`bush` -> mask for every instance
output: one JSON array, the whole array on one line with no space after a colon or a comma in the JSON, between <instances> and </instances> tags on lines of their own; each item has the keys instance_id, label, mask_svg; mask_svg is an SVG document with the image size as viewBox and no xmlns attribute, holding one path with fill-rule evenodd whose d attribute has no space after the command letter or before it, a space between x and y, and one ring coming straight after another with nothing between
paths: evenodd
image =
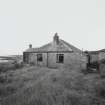
<instances>
[{"instance_id":1,"label":"bush","mask_svg":"<svg viewBox=\"0 0 105 105\"><path fill-rule=\"evenodd\" d=\"M0 98L2 96L3 97L7 97L7 96L12 94L17 91L16 90L15 86L4 86L6 87L2 86L0 88Z\"/></svg>"},{"instance_id":2,"label":"bush","mask_svg":"<svg viewBox=\"0 0 105 105\"><path fill-rule=\"evenodd\" d=\"M22 62L21 64L17 63L15 63L14 66L15 69L22 68L23 66Z\"/></svg>"},{"instance_id":3,"label":"bush","mask_svg":"<svg viewBox=\"0 0 105 105\"><path fill-rule=\"evenodd\" d=\"M1 63L0 66L0 72L5 72L9 70L13 70L21 68L24 66L23 63L19 63L15 62L13 63Z\"/></svg>"},{"instance_id":4,"label":"bush","mask_svg":"<svg viewBox=\"0 0 105 105\"><path fill-rule=\"evenodd\" d=\"M101 81L97 83L94 85L95 96L96 95L97 97L104 98L105 98L105 81Z\"/></svg>"},{"instance_id":5,"label":"bush","mask_svg":"<svg viewBox=\"0 0 105 105\"><path fill-rule=\"evenodd\" d=\"M3 74L1 75L0 76L0 83L5 83L7 80L7 76Z\"/></svg>"},{"instance_id":6,"label":"bush","mask_svg":"<svg viewBox=\"0 0 105 105\"><path fill-rule=\"evenodd\" d=\"M105 64L100 64L100 74L101 78L105 78Z\"/></svg>"}]
</instances>

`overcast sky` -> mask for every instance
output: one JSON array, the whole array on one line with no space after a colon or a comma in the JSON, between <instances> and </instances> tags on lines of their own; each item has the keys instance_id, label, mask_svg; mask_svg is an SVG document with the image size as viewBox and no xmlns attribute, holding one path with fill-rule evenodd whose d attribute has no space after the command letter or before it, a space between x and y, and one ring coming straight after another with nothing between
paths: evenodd
<instances>
[{"instance_id":1,"label":"overcast sky","mask_svg":"<svg viewBox=\"0 0 105 105\"><path fill-rule=\"evenodd\" d=\"M105 0L0 0L0 55L7 55L22 54L23 51L29 47L27 46L31 43L34 47L38 47L52 41L52 38L55 32L58 32L60 38L81 49L88 50L93 50L104 49L105 47Z\"/></svg>"}]
</instances>

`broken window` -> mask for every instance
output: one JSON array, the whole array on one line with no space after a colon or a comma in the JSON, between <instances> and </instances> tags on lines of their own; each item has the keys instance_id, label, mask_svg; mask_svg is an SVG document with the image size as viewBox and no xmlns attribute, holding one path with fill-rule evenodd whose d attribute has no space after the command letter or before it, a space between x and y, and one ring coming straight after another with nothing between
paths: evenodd
<instances>
[{"instance_id":1,"label":"broken window","mask_svg":"<svg viewBox=\"0 0 105 105\"><path fill-rule=\"evenodd\" d=\"M64 61L64 54L57 54L57 63L63 63Z\"/></svg>"},{"instance_id":2,"label":"broken window","mask_svg":"<svg viewBox=\"0 0 105 105\"><path fill-rule=\"evenodd\" d=\"M41 61L39 62L43 61L43 57L42 54L37 54L37 61Z\"/></svg>"}]
</instances>

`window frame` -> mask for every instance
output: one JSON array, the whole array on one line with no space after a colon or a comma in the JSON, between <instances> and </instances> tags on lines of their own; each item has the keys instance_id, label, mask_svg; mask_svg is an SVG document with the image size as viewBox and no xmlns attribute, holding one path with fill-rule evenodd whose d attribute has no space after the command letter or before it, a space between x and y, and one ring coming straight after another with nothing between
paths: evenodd
<instances>
[{"instance_id":1,"label":"window frame","mask_svg":"<svg viewBox=\"0 0 105 105\"><path fill-rule=\"evenodd\" d=\"M39 62L43 62L43 54L41 53L37 53L37 61Z\"/></svg>"},{"instance_id":2,"label":"window frame","mask_svg":"<svg viewBox=\"0 0 105 105\"><path fill-rule=\"evenodd\" d=\"M56 54L56 63L64 63L64 54Z\"/></svg>"}]
</instances>

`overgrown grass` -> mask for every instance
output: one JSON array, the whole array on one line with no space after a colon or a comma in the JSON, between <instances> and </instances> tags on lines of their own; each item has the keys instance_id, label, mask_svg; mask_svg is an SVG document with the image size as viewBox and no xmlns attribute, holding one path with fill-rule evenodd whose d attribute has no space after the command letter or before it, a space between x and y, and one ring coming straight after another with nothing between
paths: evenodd
<instances>
[{"instance_id":1,"label":"overgrown grass","mask_svg":"<svg viewBox=\"0 0 105 105\"><path fill-rule=\"evenodd\" d=\"M6 62L4 63L0 63L0 73L3 72L7 72L9 70L13 70L18 69L23 67L23 66L22 62L21 64L14 62L15 63L11 62Z\"/></svg>"},{"instance_id":2,"label":"overgrown grass","mask_svg":"<svg viewBox=\"0 0 105 105\"><path fill-rule=\"evenodd\" d=\"M74 67L62 67L58 69L41 68L39 67L31 66L27 67L23 67L22 69L17 69L14 71L10 71L3 74L2 73L2 77L5 77L5 74L7 79L5 82L1 82L0 93L1 91L0 96L2 96L1 103L3 105L105 105L105 88L104 90L105 84L105 79L100 78L100 75L98 74L89 74L85 75L81 72L80 68Z\"/></svg>"}]
</instances>

